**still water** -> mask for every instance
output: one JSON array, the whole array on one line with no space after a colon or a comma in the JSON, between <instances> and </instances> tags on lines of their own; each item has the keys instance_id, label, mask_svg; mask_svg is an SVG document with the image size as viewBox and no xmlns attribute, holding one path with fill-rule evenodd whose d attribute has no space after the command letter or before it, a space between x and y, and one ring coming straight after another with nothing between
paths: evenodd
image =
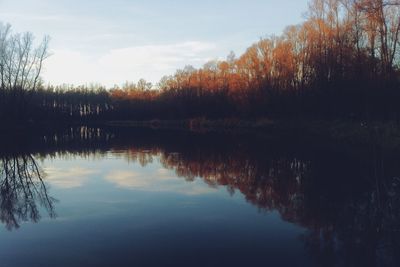
<instances>
[{"instance_id":1,"label":"still water","mask_svg":"<svg viewBox=\"0 0 400 267\"><path fill-rule=\"evenodd\" d=\"M12 142L5 142L0 158L0 266L257 266L400 266L400 172L396 155L385 154L376 147L349 150L334 144L320 144L313 139L269 136L210 134L129 129L74 128L17 135Z\"/></svg>"}]
</instances>

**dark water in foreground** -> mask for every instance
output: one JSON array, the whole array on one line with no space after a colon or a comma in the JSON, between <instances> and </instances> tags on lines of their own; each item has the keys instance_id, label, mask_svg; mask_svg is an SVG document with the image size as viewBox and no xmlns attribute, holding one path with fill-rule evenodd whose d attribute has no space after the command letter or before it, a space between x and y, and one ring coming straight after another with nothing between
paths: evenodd
<instances>
[{"instance_id":1,"label":"dark water in foreground","mask_svg":"<svg viewBox=\"0 0 400 267\"><path fill-rule=\"evenodd\" d=\"M374 147L349 150L333 144L321 144L314 139L282 137L261 137L249 135L200 134L143 130L102 129L82 127L51 132L41 132L5 138L0 155L0 266L261 266L400 266L400 168L397 155L386 155Z\"/></svg>"}]
</instances>

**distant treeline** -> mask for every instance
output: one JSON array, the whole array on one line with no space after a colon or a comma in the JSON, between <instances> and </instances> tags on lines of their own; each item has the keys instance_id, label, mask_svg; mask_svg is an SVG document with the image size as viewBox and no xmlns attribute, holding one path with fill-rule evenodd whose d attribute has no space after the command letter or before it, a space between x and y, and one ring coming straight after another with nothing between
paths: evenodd
<instances>
[{"instance_id":1,"label":"distant treeline","mask_svg":"<svg viewBox=\"0 0 400 267\"><path fill-rule=\"evenodd\" d=\"M247 118L266 117L287 117L338 118L364 120L400 120L400 0L312 0L303 24L288 27L281 36L272 36L260 39L238 58L233 52L224 60L211 61L198 69L188 65L171 76L165 76L155 87L143 80L107 90L100 86L82 87L76 88L43 86L37 76L30 74L29 79L25 79L31 61L35 62L32 74L40 73L42 59L46 58L46 41L37 49L23 49L30 35L11 35L7 26L0 27L0 46L1 98L0 117L12 119L62 119L136 120L205 118L209 119L235 117ZM33 51L30 55L25 50Z\"/></svg>"}]
</instances>

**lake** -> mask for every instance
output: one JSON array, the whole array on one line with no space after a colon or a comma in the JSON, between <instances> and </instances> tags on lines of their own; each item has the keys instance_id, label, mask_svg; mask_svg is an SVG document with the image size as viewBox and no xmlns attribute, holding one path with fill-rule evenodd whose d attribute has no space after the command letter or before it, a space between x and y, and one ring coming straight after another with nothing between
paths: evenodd
<instances>
[{"instance_id":1,"label":"lake","mask_svg":"<svg viewBox=\"0 0 400 267\"><path fill-rule=\"evenodd\" d=\"M72 127L32 131L2 137L3 143L0 155L0 266L274 266L400 266L400 166L396 153L383 152L377 145L351 148L316 138L293 136L289 134L215 133L196 133L181 131L100 127Z\"/></svg>"}]
</instances>

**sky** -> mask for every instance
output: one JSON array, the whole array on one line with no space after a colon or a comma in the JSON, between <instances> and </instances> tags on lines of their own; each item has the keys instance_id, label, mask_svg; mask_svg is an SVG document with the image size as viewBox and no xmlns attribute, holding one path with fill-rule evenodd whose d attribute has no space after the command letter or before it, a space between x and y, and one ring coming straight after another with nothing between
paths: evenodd
<instances>
[{"instance_id":1,"label":"sky","mask_svg":"<svg viewBox=\"0 0 400 267\"><path fill-rule=\"evenodd\" d=\"M100 83L109 87L129 81L136 81L143 78L155 84L165 75L171 75L178 69L188 65L200 67L209 60L223 59L232 51L239 56L249 46L263 37L274 34L280 35L287 25L302 23L308 0L153 0L0 0L0 22L11 24L14 32L31 31L39 41L45 34L51 37L50 46L51 57L46 60L42 76L45 82L55 85L64 84L80 84Z\"/></svg>"}]
</instances>

